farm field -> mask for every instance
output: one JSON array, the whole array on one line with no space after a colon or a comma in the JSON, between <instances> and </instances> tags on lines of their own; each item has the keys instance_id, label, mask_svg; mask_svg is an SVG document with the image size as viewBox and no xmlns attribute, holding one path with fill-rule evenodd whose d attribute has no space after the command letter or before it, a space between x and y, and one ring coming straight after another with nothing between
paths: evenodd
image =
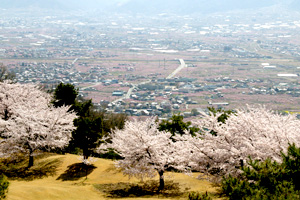
<instances>
[{"instance_id":1,"label":"farm field","mask_svg":"<svg viewBox=\"0 0 300 200\"><path fill-rule=\"evenodd\" d=\"M53 155L36 161L36 165L47 162L51 163L51 161L58 160L58 162L55 175L40 179L29 180L10 180L9 192L8 193L7 200L59 200L74 199L78 200L119 199L147 199L151 200L158 199L187 199L188 192L192 191L203 192L203 193L207 191L212 195L216 195L217 189L208 180L200 180L196 178L199 174L188 175L179 173L167 173L165 177L166 187L169 185L173 185L174 189L167 194L153 195L155 196L149 195L137 197L135 194L117 193L113 193L113 191L121 191L130 184L136 184L140 182L138 179L133 178L129 179L114 167L114 163L112 160L104 159L98 159L93 163L95 167L87 178L84 176L80 178L71 175L75 172L68 171L68 167L79 165L80 161L79 156L69 154L65 155ZM145 183L153 183L149 180L144 180ZM155 177L153 180L158 182L158 177Z\"/></svg>"}]
</instances>

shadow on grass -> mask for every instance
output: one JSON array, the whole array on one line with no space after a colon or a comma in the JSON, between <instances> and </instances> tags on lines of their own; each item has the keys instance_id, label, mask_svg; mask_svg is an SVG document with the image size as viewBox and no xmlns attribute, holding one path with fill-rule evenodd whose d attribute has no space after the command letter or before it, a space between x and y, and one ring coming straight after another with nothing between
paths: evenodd
<instances>
[{"instance_id":1,"label":"shadow on grass","mask_svg":"<svg viewBox=\"0 0 300 200\"><path fill-rule=\"evenodd\" d=\"M68 181L72 181L77 180L83 177L87 177L87 175L88 175L93 172L93 171L96 167L93 165L86 165L82 163L74 163L76 164L69 165L67 170L57 178L57 180Z\"/></svg>"},{"instance_id":2,"label":"shadow on grass","mask_svg":"<svg viewBox=\"0 0 300 200\"><path fill-rule=\"evenodd\" d=\"M131 198L138 197L149 197L154 195L158 195L161 197L180 197L188 194L187 193L189 188L185 188L184 192L181 190L180 185L179 183L175 183L172 181L166 181L164 190L163 190L158 193L158 189L159 185L158 181L145 181L147 182L136 184L130 183L126 183L120 182L122 183L108 184L97 184L93 186L98 190L102 192L109 198L114 198L133 197Z\"/></svg>"},{"instance_id":3,"label":"shadow on grass","mask_svg":"<svg viewBox=\"0 0 300 200\"><path fill-rule=\"evenodd\" d=\"M40 159L45 157L46 156L37 157L35 164L30 168L26 167L28 166L28 160L23 156L17 156L13 158L2 159L1 161L0 168L0 174L2 173L6 175L9 179L16 180L26 180L28 181L40 178L42 178L55 175L57 170L57 167L62 163L61 159L57 158L58 159L54 159L38 160Z\"/></svg>"}]
</instances>

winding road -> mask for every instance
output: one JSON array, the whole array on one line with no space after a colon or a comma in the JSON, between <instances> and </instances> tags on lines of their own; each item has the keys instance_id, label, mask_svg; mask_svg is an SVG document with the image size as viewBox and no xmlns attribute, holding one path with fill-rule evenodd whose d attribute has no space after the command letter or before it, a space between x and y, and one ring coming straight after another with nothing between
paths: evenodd
<instances>
[{"instance_id":1,"label":"winding road","mask_svg":"<svg viewBox=\"0 0 300 200\"><path fill-rule=\"evenodd\" d=\"M181 65L173 71L170 75L165 78L167 79L171 79L172 78L179 72L184 68L188 66L186 65L184 60L183 59L179 59Z\"/></svg>"}]
</instances>

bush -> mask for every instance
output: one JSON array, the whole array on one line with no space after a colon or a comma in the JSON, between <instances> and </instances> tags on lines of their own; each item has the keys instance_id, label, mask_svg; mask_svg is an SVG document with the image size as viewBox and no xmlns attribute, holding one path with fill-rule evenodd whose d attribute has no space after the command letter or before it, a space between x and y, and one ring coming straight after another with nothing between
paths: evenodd
<instances>
[{"instance_id":1,"label":"bush","mask_svg":"<svg viewBox=\"0 0 300 200\"><path fill-rule=\"evenodd\" d=\"M212 198L208 195L207 191L205 194L201 194L197 192L191 192L190 194L189 192L188 200L212 200Z\"/></svg>"},{"instance_id":2,"label":"bush","mask_svg":"<svg viewBox=\"0 0 300 200\"><path fill-rule=\"evenodd\" d=\"M9 183L6 177L6 175L5 177L2 173L0 176L0 199L4 199L6 196L6 194L8 190Z\"/></svg>"},{"instance_id":3,"label":"bush","mask_svg":"<svg viewBox=\"0 0 300 200\"><path fill-rule=\"evenodd\" d=\"M238 177L234 177L230 176L223 178L222 184L221 188L223 193L231 199L300 199L300 183L299 179L300 175L300 149L295 147L295 144L289 146L287 155L283 154L282 155L283 162L281 164L274 161L269 160L263 161L265 162L251 160L248 162L249 166L242 168L243 173Z\"/></svg>"}]
</instances>

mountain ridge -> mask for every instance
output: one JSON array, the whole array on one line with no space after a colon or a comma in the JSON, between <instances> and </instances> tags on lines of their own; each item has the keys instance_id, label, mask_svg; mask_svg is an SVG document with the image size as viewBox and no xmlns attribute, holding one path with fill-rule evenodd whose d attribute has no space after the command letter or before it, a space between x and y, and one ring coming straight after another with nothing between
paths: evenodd
<instances>
[{"instance_id":1,"label":"mountain ridge","mask_svg":"<svg viewBox=\"0 0 300 200\"><path fill-rule=\"evenodd\" d=\"M111 1L103 0L53 0L1 0L0 8L10 9L12 8L25 9L33 7L38 8L45 9L66 11L71 10L83 10L87 11L92 10L99 10L111 12L126 13L134 13L153 14L164 13L191 14L195 13L208 14L216 12L225 12L237 10L241 10L265 8L275 6L273 5L285 4L288 9L295 10L300 10L300 0L291 0L283 2L276 0L246 0L242 1L238 0L225 0L227 1L213 0L209 1L205 0L162 0L109 0Z\"/></svg>"}]
</instances>

